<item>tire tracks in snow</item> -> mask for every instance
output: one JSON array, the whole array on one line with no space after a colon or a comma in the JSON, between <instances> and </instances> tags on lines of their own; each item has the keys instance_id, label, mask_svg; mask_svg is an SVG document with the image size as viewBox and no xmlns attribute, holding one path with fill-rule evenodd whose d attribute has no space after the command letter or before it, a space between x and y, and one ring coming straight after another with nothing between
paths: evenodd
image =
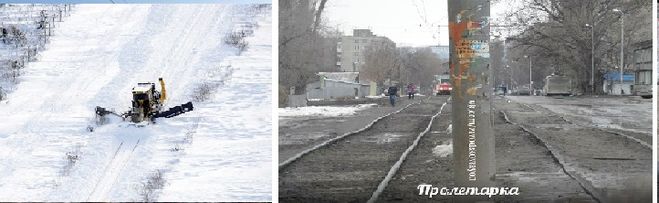
<instances>
[{"instance_id":1,"label":"tire tracks in snow","mask_svg":"<svg viewBox=\"0 0 659 203\"><path fill-rule=\"evenodd\" d=\"M108 195L130 159L133 153L138 146L141 139L138 139L136 143L131 147L123 144L127 141L122 141L117 148L114 154L110 160L105 166L101 179L96 183L94 188L85 201L106 201Z\"/></svg>"},{"instance_id":2,"label":"tire tracks in snow","mask_svg":"<svg viewBox=\"0 0 659 203\"><path fill-rule=\"evenodd\" d=\"M140 143L140 138L131 149L127 144L128 141L123 141L117 146L114 154L104 167L103 173L99 175L100 179L96 182L93 190L87 197L86 201L107 201L111 200L109 196L120 178L124 170L132 161L133 153ZM179 41L173 43L186 45L185 47L173 46L165 51L166 56L160 55L156 55L156 57L164 57L167 62L161 62L159 65L149 64L149 59L143 61L141 72L131 69L122 69L122 75L133 75L132 80L141 80L138 78L143 78L148 75L158 75L166 72L170 72L172 68L182 67L181 64L187 64L190 59L185 58L173 61L172 60L184 55L183 51L189 51L197 44L189 42L193 38L192 34L197 33L190 29L182 29L178 37L174 37ZM154 28L157 30L140 34L142 43L152 43L154 39L153 35L164 30L167 26ZM198 11L186 23L192 28L199 27L199 21L202 17ZM165 7L155 7L149 12L168 12L171 16L173 11ZM123 79L119 78L124 84L125 88L135 85L129 82L132 79ZM195 130L191 133L194 134L198 125L199 119L196 119L193 124ZM174 92L177 86L168 88L170 93ZM188 69L178 69L177 76L181 71L185 72ZM131 53L136 51L130 48ZM154 58L151 54L149 58ZM175 81L176 77L171 79ZM159 69L154 67L162 67Z\"/></svg>"}]
</instances>

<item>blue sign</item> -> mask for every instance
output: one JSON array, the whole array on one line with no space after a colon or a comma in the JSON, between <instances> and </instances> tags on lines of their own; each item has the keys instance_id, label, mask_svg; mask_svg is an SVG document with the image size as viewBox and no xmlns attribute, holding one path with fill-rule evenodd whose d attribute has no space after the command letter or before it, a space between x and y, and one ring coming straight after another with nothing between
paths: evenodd
<instances>
[{"instance_id":1,"label":"blue sign","mask_svg":"<svg viewBox=\"0 0 659 203\"><path fill-rule=\"evenodd\" d=\"M605 74L604 77L605 80L620 80L620 72L611 72ZM625 73L627 74L623 74L623 82L633 82L634 80L634 76L633 74Z\"/></svg>"}]
</instances>

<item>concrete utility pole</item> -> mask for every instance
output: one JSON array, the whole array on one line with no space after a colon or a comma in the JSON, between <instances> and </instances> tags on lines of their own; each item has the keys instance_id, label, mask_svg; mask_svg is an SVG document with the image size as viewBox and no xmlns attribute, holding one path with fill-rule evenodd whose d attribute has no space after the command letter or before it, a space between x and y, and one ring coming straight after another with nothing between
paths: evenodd
<instances>
[{"instance_id":1,"label":"concrete utility pole","mask_svg":"<svg viewBox=\"0 0 659 203\"><path fill-rule=\"evenodd\" d=\"M594 53L594 38L595 26L594 22L591 26L590 24L585 24L585 26L590 28L591 30L591 77L590 82L591 90L591 94L594 95L596 91L596 89L594 85Z\"/></svg>"},{"instance_id":2,"label":"concrete utility pole","mask_svg":"<svg viewBox=\"0 0 659 203\"><path fill-rule=\"evenodd\" d=\"M493 186L495 173L494 136L492 128L490 111L491 109L490 100L492 96L492 86L490 65L489 36L490 27L489 23L490 7L488 0L449 0L448 5L450 44L450 68L451 82L453 86L452 95L452 122L455 186ZM482 197L469 197L479 199Z\"/></svg>"},{"instance_id":3,"label":"concrete utility pole","mask_svg":"<svg viewBox=\"0 0 659 203\"><path fill-rule=\"evenodd\" d=\"M623 89L623 77L624 73L623 69L624 65L624 14L625 14L622 10L618 9L613 9L614 12L616 12L620 13L621 19L621 41L620 60L620 83L621 95L622 97Z\"/></svg>"}]
</instances>

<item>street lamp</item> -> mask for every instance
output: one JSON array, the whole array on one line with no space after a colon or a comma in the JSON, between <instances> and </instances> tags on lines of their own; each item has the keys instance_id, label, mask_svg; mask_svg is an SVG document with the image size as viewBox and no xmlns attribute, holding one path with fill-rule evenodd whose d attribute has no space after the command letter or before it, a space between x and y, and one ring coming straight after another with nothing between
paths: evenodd
<instances>
[{"instance_id":1,"label":"street lamp","mask_svg":"<svg viewBox=\"0 0 659 203\"><path fill-rule=\"evenodd\" d=\"M621 42L620 61L620 78L621 96L622 94L623 75L624 59L624 12L618 9L614 9L611 11L620 13L621 19Z\"/></svg>"},{"instance_id":2,"label":"street lamp","mask_svg":"<svg viewBox=\"0 0 659 203\"><path fill-rule=\"evenodd\" d=\"M591 94L595 94L595 91L596 89L594 85L594 28L595 30L594 25L587 24L584 26L591 28L591 76L590 85L592 89L592 90Z\"/></svg>"},{"instance_id":3,"label":"street lamp","mask_svg":"<svg viewBox=\"0 0 659 203\"><path fill-rule=\"evenodd\" d=\"M526 55L524 55L524 58L529 58L529 91L533 91L532 86L532 58L530 56Z\"/></svg>"}]
</instances>

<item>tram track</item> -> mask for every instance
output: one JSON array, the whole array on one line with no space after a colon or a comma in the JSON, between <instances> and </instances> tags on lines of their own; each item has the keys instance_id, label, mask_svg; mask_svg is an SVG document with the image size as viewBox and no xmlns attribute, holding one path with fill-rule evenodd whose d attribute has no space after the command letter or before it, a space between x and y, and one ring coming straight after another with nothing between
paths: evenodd
<instances>
[{"instance_id":1,"label":"tram track","mask_svg":"<svg viewBox=\"0 0 659 203\"><path fill-rule=\"evenodd\" d=\"M602 198L600 195L596 195L594 191L595 191L594 186L581 178L578 178L578 176L572 172L565 168L566 163L565 159L561 156L555 148L550 145L543 139L535 133L531 131L526 127L509 119L508 115L505 111L501 110L500 112L502 115L506 123L514 125L518 127L523 131L529 134L539 141L539 144L549 151L549 154L554 160L561 168L562 172L578 183L579 185L584 191L587 194L597 202L602 202Z\"/></svg>"},{"instance_id":2,"label":"tram track","mask_svg":"<svg viewBox=\"0 0 659 203\"><path fill-rule=\"evenodd\" d=\"M610 202L640 200L647 197L641 195L636 197L632 196L630 192L647 187L644 182L638 180L647 174L651 166L647 164L651 157L652 146L641 140L617 131L576 123L552 111L531 106L527 104L520 103L523 111L500 111L506 122L518 127L538 140L542 146L548 150L550 155L560 167L565 174L578 183L581 188L597 202Z\"/></svg>"},{"instance_id":3,"label":"tram track","mask_svg":"<svg viewBox=\"0 0 659 203\"><path fill-rule=\"evenodd\" d=\"M559 118L565 122L574 125L585 128L589 128L601 131L606 133L613 134L620 136L637 143L648 149L652 150L652 144L646 142L642 140L619 131L625 131L621 129L618 131L616 131L605 128L597 128L590 126L586 126L572 121L566 118L565 117L554 112L548 111L542 111L535 108L529 105L524 103L519 103L522 105L526 108L535 111L547 112Z\"/></svg>"},{"instance_id":4,"label":"tram track","mask_svg":"<svg viewBox=\"0 0 659 203\"><path fill-rule=\"evenodd\" d=\"M296 154L279 164L279 171L306 155L314 151L331 144L341 140L347 137L364 131L370 128L376 123L382 119L398 113L411 106L421 102L414 102L416 103L411 103L400 109L379 117L375 119L365 126L357 130L345 133L345 134L329 139L311 147ZM429 97L424 100L431 99Z\"/></svg>"},{"instance_id":5,"label":"tram track","mask_svg":"<svg viewBox=\"0 0 659 203\"><path fill-rule=\"evenodd\" d=\"M431 128L433 122L441 113L448 101L448 97L430 97L418 103L411 104L397 111L376 119L364 128L327 141L313 147L281 164L279 168L280 179L279 183L280 201L284 202L303 201L360 202L375 202L382 193L405 160L408 154L413 151L423 137Z\"/></svg>"}]
</instances>

